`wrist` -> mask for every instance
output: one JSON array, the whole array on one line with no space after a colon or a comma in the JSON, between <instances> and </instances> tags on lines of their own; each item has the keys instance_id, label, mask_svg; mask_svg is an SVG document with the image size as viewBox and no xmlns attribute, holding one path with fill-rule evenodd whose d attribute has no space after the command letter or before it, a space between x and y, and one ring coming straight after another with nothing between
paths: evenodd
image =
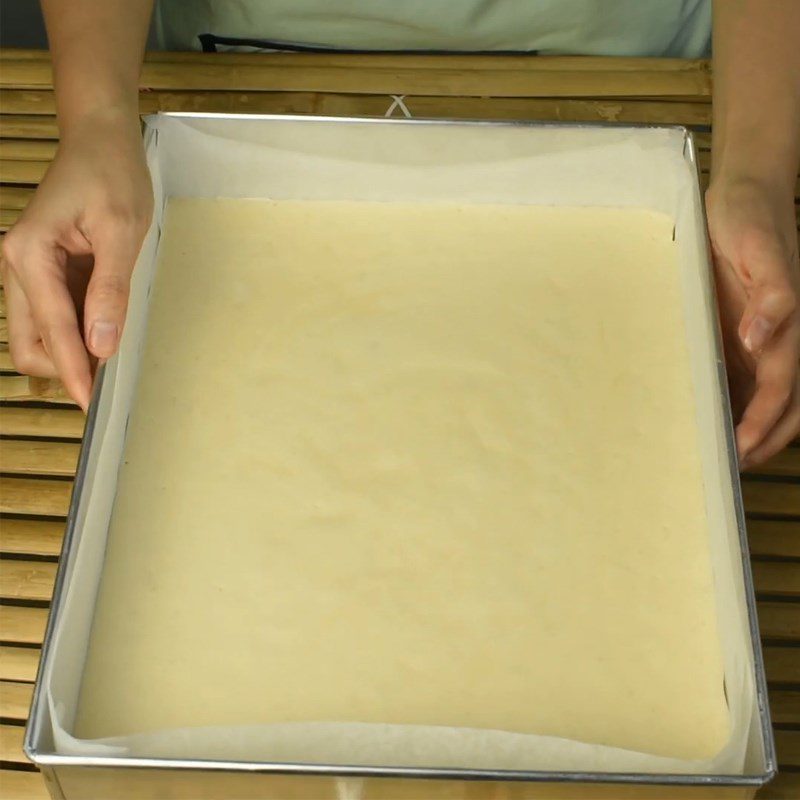
<instances>
[{"instance_id":1,"label":"wrist","mask_svg":"<svg viewBox=\"0 0 800 800\"><path fill-rule=\"evenodd\" d=\"M788 169L778 169L769 164L752 161L748 163L724 162L713 169L708 191L713 195L722 190L744 194L757 194L770 198L774 203L794 205L794 193L796 178Z\"/></svg>"},{"instance_id":2,"label":"wrist","mask_svg":"<svg viewBox=\"0 0 800 800\"><path fill-rule=\"evenodd\" d=\"M84 139L88 136L94 138L99 134L116 140L141 139L141 123L135 103L111 103L99 105L86 105L80 108L73 108L67 113L59 115L59 128L62 142Z\"/></svg>"},{"instance_id":3,"label":"wrist","mask_svg":"<svg viewBox=\"0 0 800 800\"><path fill-rule=\"evenodd\" d=\"M740 233L746 229L756 230L771 237L776 237L788 257L795 251L797 239L795 224L794 192L765 179L763 175L745 171L720 173L713 177L706 194L706 205L709 215L709 228L712 229L712 219L719 216L736 218Z\"/></svg>"},{"instance_id":4,"label":"wrist","mask_svg":"<svg viewBox=\"0 0 800 800\"><path fill-rule=\"evenodd\" d=\"M138 80L111 70L103 76L95 76L96 64L74 56L64 68L57 60L54 67L57 118L61 137L68 136L76 127L85 130L87 123L118 126L124 128L134 123L138 126Z\"/></svg>"},{"instance_id":5,"label":"wrist","mask_svg":"<svg viewBox=\"0 0 800 800\"><path fill-rule=\"evenodd\" d=\"M712 162L711 177L712 183L723 181L727 183L749 183L759 185L773 192L793 196L797 177L799 156L797 137L793 132L795 126L788 123L766 128L762 125L745 124L735 125L729 121L716 120L712 145Z\"/></svg>"}]
</instances>

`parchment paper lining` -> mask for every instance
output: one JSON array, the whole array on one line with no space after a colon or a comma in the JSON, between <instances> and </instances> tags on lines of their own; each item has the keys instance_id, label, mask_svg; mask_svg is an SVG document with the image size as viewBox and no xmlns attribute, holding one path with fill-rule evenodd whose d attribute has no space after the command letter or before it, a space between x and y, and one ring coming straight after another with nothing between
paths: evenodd
<instances>
[{"instance_id":1,"label":"parchment paper lining","mask_svg":"<svg viewBox=\"0 0 800 800\"><path fill-rule=\"evenodd\" d=\"M119 354L107 366L91 459L79 508L80 527L70 584L55 635L49 669L44 679L57 751L61 754L201 758L256 762L295 762L361 765L620 772L742 774L753 706L752 662L739 545L730 482L713 334L712 298L699 193L691 166L683 155L684 139L681 130L614 128L416 125L163 117L149 120L145 143L156 196L156 215L135 270L128 320ZM93 741L79 740L71 736L115 489L146 325L148 292L154 274L162 213L168 196L257 197L276 199L455 202L650 208L673 216L680 254L687 339L690 347L718 611L732 732L728 745L709 761L685 761L563 739L486 730L337 723L313 723L183 729Z\"/></svg>"}]
</instances>

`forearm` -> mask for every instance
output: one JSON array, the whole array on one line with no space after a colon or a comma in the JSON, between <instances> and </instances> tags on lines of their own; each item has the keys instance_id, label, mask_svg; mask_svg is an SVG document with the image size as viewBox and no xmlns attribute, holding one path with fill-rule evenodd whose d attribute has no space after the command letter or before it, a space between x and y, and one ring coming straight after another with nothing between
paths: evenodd
<instances>
[{"instance_id":1,"label":"forearm","mask_svg":"<svg viewBox=\"0 0 800 800\"><path fill-rule=\"evenodd\" d=\"M715 0L713 28L713 67L714 87L712 180L722 175L736 179L751 179L765 182L780 192L793 193L800 157L800 17L800 2L791 0Z\"/></svg>"},{"instance_id":2,"label":"forearm","mask_svg":"<svg viewBox=\"0 0 800 800\"><path fill-rule=\"evenodd\" d=\"M52 56L58 120L62 136L68 135L72 129L88 118L114 118L124 122L135 122L138 112L138 82L153 0L41 0Z\"/></svg>"}]
</instances>

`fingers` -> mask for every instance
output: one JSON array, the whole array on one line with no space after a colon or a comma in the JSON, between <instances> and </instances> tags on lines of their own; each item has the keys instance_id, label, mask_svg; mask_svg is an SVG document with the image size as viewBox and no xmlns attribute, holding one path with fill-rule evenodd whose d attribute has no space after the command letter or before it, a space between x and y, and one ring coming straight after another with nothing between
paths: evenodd
<instances>
[{"instance_id":1,"label":"fingers","mask_svg":"<svg viewBox=\"0 0 800 800\"><path fill-rule=\"evenodd\" d=\"M747 457L741 462L741 469L747 469L762 464L782 450L800 433L800 385L798 385L783 415L759 445L751 451Z\"/></svg>"},{"instance_id":2,"label":"fingers","mask_svg":"<svg viewBox=\"0 0 800 800\"><path fill-rule=\"evenodd\" d=\"M128 301L130 279L145 231L140 224L118 224L106 226L92 236L94 251L94 267L87 289L84 310L84 321L85 337L89 351L97 358L106 359L116 352L124 324Z\"/></svg>"},{"instance_id":3,"label":"fingers","mask_svg":"<svg viewBox=\"0 0 800 800\"><path fill-rule=\"evenodd\" d=\"M800 333L795 322L763 350L756 363L756 388L737 428L737 442L740 458L745 464L751 459L754 452L766 446L771 433L795 401L798 365L800 354Z\"/></svg>"},{"instance_id":4,"label":"fingers","mask_svg":"<svg viewBox=\"0 0 800 800\"><path fill-rule=\"evenodd\" d=\"M788 259L775 242L760 248L748 262L747 271L753 281L749 299L739 326L739 335L747 351L754 355L760 353L774 335L796 310L797 302L795 291L790 278L791 271Z\"/></svg>"},{"instance_id":5,"label":"fingers","mask_svg":"<svg viewBox=\"0 0 800 800\"><path fill-rule=\"evenodd\" d=\"M57 373L54 364L45 350L26 297L18 283L12 270L7 270L4 283L7 305L10 355L15 368L22 373L38 377L56 377Z\"/></svg>"},{"instance_id":6,"label":"fingers","mask_svg":"<svg viewBox=\"0 0 800 800\"><path fill-rule=\"evenodd\" d=\"M85 411L88 407L92 381L89 358L84 346L73 301L66 284L63 265L66 256L55 244L47 245L38 240L29 238L24 247L17 248L14 239L6 243L4 254L11 278L12 292L22 289L26 298L27 306L15 299L15 310L20 309L14 324L14 349L22 348L24 361L30 358L31 364L24 365L45 369L46 364L35 346L36 335L31 329L31 319L44 351L60 377L66 390ZM16 340L17 332L22 337L18 345Z\"/></svg>"}]
</instances>

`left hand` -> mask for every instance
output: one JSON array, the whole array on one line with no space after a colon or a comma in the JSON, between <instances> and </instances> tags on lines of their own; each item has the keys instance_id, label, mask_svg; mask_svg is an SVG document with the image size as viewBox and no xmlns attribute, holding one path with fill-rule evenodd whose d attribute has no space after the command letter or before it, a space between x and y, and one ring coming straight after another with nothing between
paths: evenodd
<instances>
[{"instance_id":1,"label":"left hand","mask_svg":"<svg viewBox=\"0 0 800 800\"><path fill-rule=\"evenodd\" d=\"M762 463L785 447L800 431L800 266L798 262L798 243L792 194L750 178L717 175L706 194L708 224L714 260L718 296L740 462L742 470Z\"/></svg>"}]
</instances>

